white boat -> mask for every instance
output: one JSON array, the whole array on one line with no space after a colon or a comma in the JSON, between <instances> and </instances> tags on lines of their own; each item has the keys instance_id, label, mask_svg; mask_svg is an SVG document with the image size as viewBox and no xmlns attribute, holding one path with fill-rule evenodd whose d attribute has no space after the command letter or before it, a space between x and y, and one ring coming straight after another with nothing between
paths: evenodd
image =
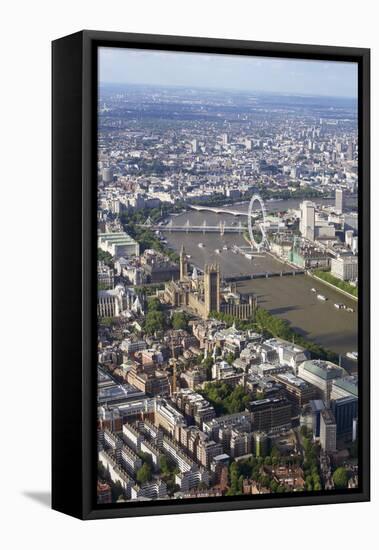
<instances>
[{"instance_id":1,"label":"white boat","mask_svg":"<svg viewBox=\"0 0 379 550\"><path fill-rule=\"evenodd\" d=\"M358 352L354 351L350 352L347 352L346 355L349 359L356 360L358 360Z\"/></svg>"},{"instance_id":2,"label":"white boat","mask_svg":"<svg viewBox=\"0 0 379 550\"><path fill-rule=\"evenodd\" d=\"M251 253L245 253L244 255L246 259L251 260L253 259L253 254Z\"/></svg>"},{"instance_id":3,"label":"white boat","mask_svg":"<svg viewBox=\"0 0 379 550\"><path fill-rule=\"evenodd\" d=\"M216 250L215 248L215 253L218 254L222 253L221 252L221 250L217 248Z\"/></svg>"},{"instance_id":4,"label":"white boat","mask_svg":"<svg viewBox=\"0 0 379 550\"><path fill-rule=\"evenodd\" d=\"M315 288L311 288L311 292L316 293L316 289Z\"/></svg>"},{"instance_id":5,"label":"white boat","mask_svg":"<svg viewBox=\"0 0 379 550\"><path fill-rule=\"evenodd\" d=\"M201 241L199 244L198 242L198 247L201 248L205 247L204 246L204 245Z\"/></svg>"},{"instance_id":6,"label":"white boat","mask_svg":"<svg viewBox=\"0 0 379 550\"><path fill-rule=\"evenodd\" d=\"M347 306L346 311L351 312L353 313L354 311L354 309L350 307L348 307Z\"/></svg>"},{"instance_id":7,"label":"white boat","mask_svg":"<svg viewBox=\"0 0 379 550\"><path fill-rule=\"evenodd\" d=\"M324 295L320 294L317 294L317 299L319 299L321 301L327 301L327 299Z\"/></svg>"},{"instance_id":8,"label":"white boat","mask_svg":"<svg viewBox=\"0 0 379 550\"><path fill-rule=\"evenodd\" d=\"M343 304L339 303L335 303L334 306L335 308L339 309L343 309Z\"/></svg>"},{"instance_id":9,"label":"white boat","mask_svg":"<svg viewBox=\"0 0 379 550\"><path fill-rule=\"evenodd\" d=\"M225 251L229 250L228 249L228 248L225 244L223 247L224 252Z\"/></svg>"}]
</instances>

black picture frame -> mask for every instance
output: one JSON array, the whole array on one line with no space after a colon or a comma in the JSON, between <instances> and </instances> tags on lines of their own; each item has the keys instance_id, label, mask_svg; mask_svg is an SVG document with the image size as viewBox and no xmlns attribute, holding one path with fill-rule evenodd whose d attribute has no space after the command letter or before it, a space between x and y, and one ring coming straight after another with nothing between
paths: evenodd
<instances>
[{"instance_id":1,"label":"black picture frame","mask_svg":"<svg viewBox=\"0 0 379 550\"><path fill-rule=\"evenodd\" d=\"M53 224L52 359L52 506L55 510L83 519L88 519L293 506L366 501L370 500L370 49L306 45L93 31L85 30L52 42L52 136ZM360 487L356 489L297 494L261 495L257 498L236 497L98 505L96 501L96 333L97 329L96 306L96 216L97 94L97 50L99 46L126 47L177 51L269 56L303 59L353 61L358 63L359 107L359 297L359 354L361 369L359 379L359 443Z\"/></svg>"}]
</instances>

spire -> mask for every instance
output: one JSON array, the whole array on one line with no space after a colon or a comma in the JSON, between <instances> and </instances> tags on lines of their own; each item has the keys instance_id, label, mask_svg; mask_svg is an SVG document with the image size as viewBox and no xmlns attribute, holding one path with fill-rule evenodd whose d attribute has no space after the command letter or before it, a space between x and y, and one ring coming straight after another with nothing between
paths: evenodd
<instances>
[{"instance_id":1,"label":"spire","mask_svg":"<svg viewBox=\"0 0 379 550\"><path fill-rule=\"evenodd\" d=\"M188 272L187 269L187 257L185 253L185 250L184 245L182 245L180 253L180 280L182 281L186 277Z\"/></svg>"}]
</instances>

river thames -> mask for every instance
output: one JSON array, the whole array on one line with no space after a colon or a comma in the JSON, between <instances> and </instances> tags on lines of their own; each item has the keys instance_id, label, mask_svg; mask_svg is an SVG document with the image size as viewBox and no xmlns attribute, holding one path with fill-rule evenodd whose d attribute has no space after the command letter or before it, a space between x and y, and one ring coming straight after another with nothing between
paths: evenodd
<instances>
[{"instance_id":1,"label":"river thames","mask_svg":"<svg viewBox=\"0 0 379 550\"><path fill-rule=\"evenodd\" d=\"M289 321L292 327L305 337L341 355L343 365L353 371L357 365L346 359L346 352L357 351L358 347L357 302L306 275L288 275L280 277L259 278L238 283L237 288L244 293L254 293L258 299L258 303L273 314ZM201 270L204 268L205 263L218 263L223 277L248 275L266 272L278 272L290 269L281 262L266 254L256 255L250 260L242 254L233 252L233 246L244 247L248 245L241 234L227 234L222 236L218 233L164 233L170 247L177 251L184 245L190 263ZM175 225L185 225L188 219L191 225L201 225L205 219L208 225L218 225L222 219L228 225L234 225L247 218L238 218L232 215L208 212L187 211L172 218ZM297 207L300 201L279 201L267 204L267 211L283 210ZM320 301L310 289L315 288L326 297L328 301ZM343 303L355 311L351 312L334 307L334 303ZM234 210L247 211L247 204L229 206Z\"/></svg>"}]
</instances>

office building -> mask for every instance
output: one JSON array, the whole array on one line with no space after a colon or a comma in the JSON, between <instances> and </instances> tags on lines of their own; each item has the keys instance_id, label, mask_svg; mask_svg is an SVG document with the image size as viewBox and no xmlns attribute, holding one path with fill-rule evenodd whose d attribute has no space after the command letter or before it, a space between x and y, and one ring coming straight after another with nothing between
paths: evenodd
<instances>
[{"instance_id":1,"label":"office building","mask_svg":"<svg viewBox=\"0 0 379 550\"><path fill-rule=\"evenodd\" d=\"M335 209L337 213L341 214L344 212L345 206L345 193L343 189L336 189L335 194Z\"/></svg>"},{"instance_id":2,"label":"office building","mask_svg":"<svg viewBox=\"0 0 379 550\"><path fill-rule=\"evenodd\" d=\"M101 450L98 455L99 460L105 469L108 470L109 475L113 483L120 483L126 500L131 498L131 490L135 483L134 479L128 475L126 471L122 468L106 450Z\"/></svg>"},{"instance_id":3,"label":"office building","mask_svg":"<svg viewBox=\"0 0 379 550\"><path fill-rule=\"evenodd\" d=\"M345 233L345 243L351 250L353 246L354 230L347 230Z\"/></svg>"},{"instance_id":4,"label":"office building","mask_svg":"<svg viewBox=\"0 0 379 550\"><path fill-rule=\"evenodd\" d=\"M331 263L331 274L335 277L343 281L356 281L358 278L358 257L353 255L341 255L336 258L332 258Z\"/></svg>"},{"instance_id":5,"label":"office building","mask_svg":"<svg viewBox=\"0 0 379 550\"><path fill-rule=\"evenodd\" d=\"M313 242L315 238L315 205L310 201L303 201L300 205L300 230L302 237Z\"/></svg>"},{"instance_id":6,"label":"office building","mask_svg":"<svg viewBox=\"0 0 379 550\"><path fill-rule=\"evenodd\" d=\"M229 141L229 138L227 133L223 133L221 136L222 143L224 146L228 145Z\"/></svg>"},{"instance_id":7,"label":"office building","mask_svg":"<svg viewBox=\"0 0 379 550\"><path fill-rule=\"evenodd\" d=\"M131 489L131 499L162 499L167 497L167 486L165 482L161 480L157 480L155 481L147 482L140 486L139 484L134 485Z\"/></svg>"},{"instance_id":8,"label":"office building","mask_svg":"<svg viewBox=\"0 0 379 550\"><path fill-rule=\"evenodd\" d=\"M312 423L312 430L313 438L316 439L320 437L320 432L321 412L324 410L325 406L323 401L319 399L311 400L310 403Z\"/></svg>"},{"instance_id":9,"label":"office building","mask_svg":"<svg viewBox=\"0 0 379 550\"><path fill-rule=\"evenodd\" d=\"M231 434L230 443L230 456L235 458L238 457L243 456L252 452L253 436L251 432L242 432L238 430L232 430Z\"/></svg>"},{"instance_id":10,"label":"office building","mask_svg":"<svg viewBox=\"0 0 379 550\"><path fill-rule=\"evenodd\" d=\"M251 402L250 407L252 422L252 431L263 431L267 433L275 433L292 428L292 405L286 398L269 398Z\"/></svg>"},{"instance_id":11,"label":"office building","mask_svg":"<svg viewBox=\"0 0 379 550\"><path fill-rule=\"evenodd\" d=\"M105 184L109 184L110 183L113 181L113 171L112 167L104 167L102 171L102 179Z\"/></svg>"},{"instance_id":12,"label":"office building","mask_svg":"<svg viewBox=\"0 0 379 550\"><path fill-rule=\"evenodd\" d=\"M144 436L133 426L131 424L125 423L122 428L123 438L127 445L135 452L140 452L141 447L141 443L144 439Z\"/></svg>"},{"instance_id":13,"label":"office building","mask_svg":"<svg viewBox=\"0 0 379 550\"><path fill-rule=\"evenodd\" d=\"M331 395L331 400L336 400L345 397L353 396L358 398L358 377L355 375L348 375L333 380Z\"/></svg>"},{"instance_id":14,"label":"office building","mask_svg":"<svg viewBox=\"0 0 379 550\"><path fill-rule=\"evenodd\" d=\"M317 396L317 389L313 386L302 379L297 377L290 373L286 372L287 373L280 373L272 375L272 378L278 382L283 388L284 394L288 401L292 403L292 411L295 415L299 413L304 405Z\"/></svg>"},{"instance_id":15,"label":"office building","mask_svg":"<svg viewBox=\"0 0 379 550\"><path fill-rule=\"evenodd\" d=\"M331 410L326 408L321 411L320 418L320 443L321 447L324 451L328 453L332 453L336 451L336 446L337 430L336 421L333 414Z\"/></svg>"},{"instance_id":16,"label":"office building","mask_svg":"<svg viewBox=\"0 0 379 550\"><path fill-rule=\"evenodd\" d=\"M203 422L207 422L215 418L216 414L214 407L201 395L188 388L183 388L173 395L171 399L177 407L184 415L188 425L197 424L201 429Z\"/></svg>"},{"instance_id":17,"label":"office building","mask_svg":"<svg viewBox=\"0 0 379 550\"><path fill-rule=\"evenodd\" d=\"M121 452L121 464L126 471L132 476L136 475L138 470L142 467L142 460L130 447L126 445L122 445Z\"/></svg>"},{"instance_id":18,"label":"office building","mask_svg":"<svg viewBox=\"0 0 379 550\"><path fill-rule=\"evenodd\" d=\"M351 438L353 431L353 421L357 418L358 414L358 398L354 396L346 396L348 397L343 397L331 402L331 408L335 418L337 429L337 435L338 437L342 436Z\"/></svg>"},{"instance_id":19,"label":"office building","mask_svg":"<svg viewBox=\"0 0 379 550\"><path fill-rule=\"evenodd\" d=\"M180 432L182 428L186 425L185 420L183 414L178 411L164 399L155 401L155 406L154 423L156 427L161 428L172 437L178 441L180 441Z\"/></svg>"},{"instance_id":20,"label":"office building","mask_svg":"<svg viewBox=\"0 0 379 550\"><path fill-rule=\"evenodd\" d=\"M348 373L343 368L333 363L328 361L312 359L313 360L307 360L300 364L298 372L299 377L320 390L320 396L325 400L327 399L333 380L340 378ZM330 399L330 392L329 397Z\"/></svg>"},{"instance_id":21,"label":"office building","mask_svg":"<svg viewBox=\"0 0 379 550\"><path fill-rule=\"evenodd\" d=\"M98 233L98 247L105 252L107 252L116 258L130 256L139 256L139 245L137 241L136 241L125 232L108 232L104 233Z\"/></svg>"}]
</instances>

